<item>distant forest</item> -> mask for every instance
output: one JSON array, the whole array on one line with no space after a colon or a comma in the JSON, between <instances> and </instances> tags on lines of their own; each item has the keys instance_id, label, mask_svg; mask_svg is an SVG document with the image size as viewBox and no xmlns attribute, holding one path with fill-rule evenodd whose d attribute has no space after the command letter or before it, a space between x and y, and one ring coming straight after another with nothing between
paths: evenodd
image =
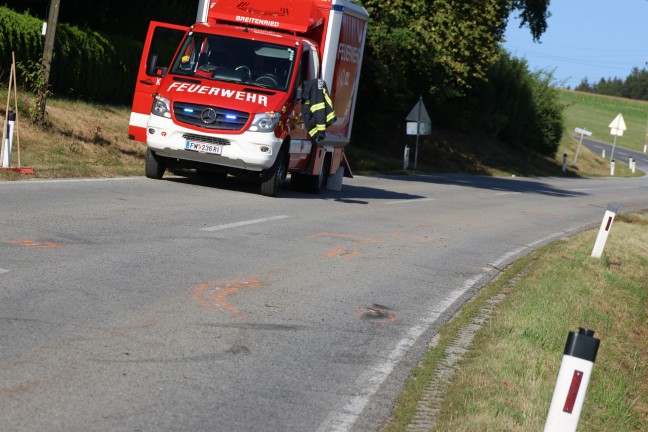
<instances>
[{"instance_id":1,"label":"distant forest","mask_svg":"<svg viewBox=\"0 0 648 432\"><path fill-rule=\"evenodd\" d=\"M625 80L616 77L607 79L601 78L598 83L589 83L585 77L574 90L612 96L623 97L638 100L648 100L648 72L645 68L640 70L636 66Z\"/></svg>"}]
</instances>

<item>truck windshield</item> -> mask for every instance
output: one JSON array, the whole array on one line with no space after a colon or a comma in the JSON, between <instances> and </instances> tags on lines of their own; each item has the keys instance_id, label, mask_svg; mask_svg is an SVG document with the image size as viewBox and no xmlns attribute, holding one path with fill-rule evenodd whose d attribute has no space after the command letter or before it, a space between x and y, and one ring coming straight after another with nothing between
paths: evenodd
<instances>
[{"instance_id":1,"label":"truck windshield","mask_svg":"<svg viewBox=\"0 0 648 432\"><path fill-rule=\"evenodd\" d=\"M247 39L217 35L196 33L190 33L185 40L181 49L173 64L171 73L228 82L233 82L281 91L287 91L294 64L296 48L292 47Z\"/></svg>"}]
</instances>

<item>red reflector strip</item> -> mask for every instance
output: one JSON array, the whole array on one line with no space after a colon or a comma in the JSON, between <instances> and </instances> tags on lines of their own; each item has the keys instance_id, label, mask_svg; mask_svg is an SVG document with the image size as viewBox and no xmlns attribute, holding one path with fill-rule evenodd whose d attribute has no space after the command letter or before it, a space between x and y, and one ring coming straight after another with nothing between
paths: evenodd
<instances>
[{"instance_id":1,"label":"red reflector strip","mask_svg":"<svg viewBox=\"0 0 648 432\"><path fill-rule=\"evenodd\" d=\"M563 411L567 413L572 413L581 383L583 375L583 372L576 370L575 369L574 373L564 406Z\"/></svg>"},{"instance_id":2,"label":"red reflector strip","mask_svg":"<svg viewBox=\"0 0 648 432\"><path fill-rule=\"evenodd\" d=\"M609 217L606 228L605 227L605 231L609 231L613 218L611 217Z\"/></svg>"}]
</instances>

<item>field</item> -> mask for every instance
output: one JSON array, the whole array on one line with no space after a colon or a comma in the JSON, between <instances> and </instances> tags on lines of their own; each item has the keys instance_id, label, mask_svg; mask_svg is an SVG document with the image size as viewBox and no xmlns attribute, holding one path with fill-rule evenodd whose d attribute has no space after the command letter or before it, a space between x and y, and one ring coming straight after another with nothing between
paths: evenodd
<instances>
[{"instance_id":1,"label":"field","mask_svg":"<svg viewBox=\"0 0 648 432\"><path fill-rule=\"evenodd\" d=\"M648 124L648 102L639 101L568 91L559 91L561 102L566 105L565 116L566 131L572 134L575 128L585 129L593 133L591 138L598 141L612 144L614 136L610 134L610 130L608 126L620 112L623 116L627 129L622 136L617 138L617 145L637 151L642 151L646 142L646 135Z\"/></svg>"}]
</instances>

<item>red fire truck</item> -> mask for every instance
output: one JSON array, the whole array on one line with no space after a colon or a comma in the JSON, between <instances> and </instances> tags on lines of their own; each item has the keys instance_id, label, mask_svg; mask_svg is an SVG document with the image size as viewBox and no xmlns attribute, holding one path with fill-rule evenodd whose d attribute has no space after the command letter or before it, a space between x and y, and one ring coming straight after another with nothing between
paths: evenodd
<instances>
[{"instance_id":1,"label":"red fire truck","mask_svg":"<svg viewBox=\"0 0 648 432\"><path fill-rule=\"evenodd\" d=\"M142 56L129 125L129 138L147 144L145 173L148 178L162 178L166 169L186 168L214 178L223 178L230 174L260 181L262 195L276 196L289 172L291 184L317 194L324 187L340 191L343 177L352 175L343 150L350 139L367 27L368 15L364 8L347 0L200 0L197 23L188 27L151 21ZM311 139L301 114L304 81L322 79L329 91L338 120L326 129L326 138L319 143Z\"/></svg>"}]
</instances>

